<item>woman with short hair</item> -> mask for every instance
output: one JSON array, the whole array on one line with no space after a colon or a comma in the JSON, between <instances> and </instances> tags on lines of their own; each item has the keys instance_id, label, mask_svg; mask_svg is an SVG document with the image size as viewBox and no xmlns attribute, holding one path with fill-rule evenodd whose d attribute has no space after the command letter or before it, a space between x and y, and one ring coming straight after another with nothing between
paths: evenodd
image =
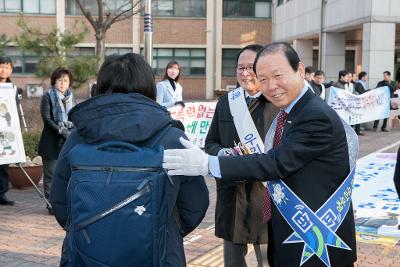
<instances>
[{"instance_id":1,"label":"woman with short hair","mask_svg":"<svg viewBox=\"0 0 400 267\"><path fill-rule=\"evenodd\" d=\"M72 92L73 77L71 71L63 67L59 67L53 71L50 79L51 85L50 89L42 96L41 101L40 110L43 122L43 128L38 148L38 154L42 157L43 165L43 183L45 198L49 200L53 174L60 151L73 126L73 125L68 119L68 112L76 105L76 101ZM47 206L48 212L52 215L52 211L51 207Z\"/></svg>"}]
</instances>

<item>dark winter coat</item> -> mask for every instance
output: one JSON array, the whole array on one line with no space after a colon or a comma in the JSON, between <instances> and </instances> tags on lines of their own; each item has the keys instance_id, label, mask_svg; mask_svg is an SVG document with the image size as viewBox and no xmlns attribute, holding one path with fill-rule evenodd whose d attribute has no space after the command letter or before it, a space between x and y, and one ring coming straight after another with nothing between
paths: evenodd
<instances>
[{"instance_id":1,"label":"dark winter coat","mask_svg":"<svg viewBox=\"0 0 400 267\"><path fill-rule=\"evenodd\" d=\"M74 107L69 114L69 118L74 124L76 128L67 139L60 154L54 175L50 199L57 220L61 226L65 225L68 217L67 208L66 190L70 175L68 153L76 144L83 143L90 144L113 140L123 141L135 144L139 144L147 140L171 124L171 118L167 110L148 98L140 94L112 94L110 95L102 95L88 100ZM176 219L171 217L168 222L167 253L167 266L186 266L183 245L183 236L188 234L198 226L205 215L209 204L208 191L203 177L182 177L172 176L173 187L167 188L167 195L170 207L176 207L179 213L181 229L178 227ZM178 139L186 134L180 130L172 126L159 141L165 149L178 148L183 148Z\"/></svg>"},{"instance_id":2,"label":"dark winter coat","mask_svg":"<svg viewBox=\"0 0 400 267\"><path fill-rule=\"evenodd\" d=\"M267 227L262 220L262 210L265 187L261 182L251 182L247 183L237 182L224 182L224 179L217 179L217 197L215 217L215 232L216 236L238 244L248 244L246 243L258 244L267 243ZM216 155L223 148L230 148L234 147L234 142L240 142L229 107L229 103L227 95L221 97L217 104L212 123L205 142L205 151L211 155ZM258 99L252 102L249 108L253 120L261 138L264 139L267 131L278 111L262 94Z\"/></svg>"},{"instance_id":3,"label":"dark winter coat","mask_svg":"<svg viewBox=\"0 0 400 267\"><path fill-rule=\"evenodd\" d=\"M49 92L47 92L42 96L41 101L40 110L44 125L40 139L38 149L38 154L44 158L51 160L57 160L59 153L60 152L64 142L65 142L65 138L58 132L58 126L54 119L52 110L53 108L51 103L50 96Z\"/></svg>"}]
</instances>

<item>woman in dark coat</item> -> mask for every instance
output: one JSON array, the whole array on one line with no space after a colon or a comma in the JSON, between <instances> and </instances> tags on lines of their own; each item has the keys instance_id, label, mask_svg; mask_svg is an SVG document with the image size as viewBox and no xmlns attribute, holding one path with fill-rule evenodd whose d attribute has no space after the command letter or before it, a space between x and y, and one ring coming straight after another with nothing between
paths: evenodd
<instances>
[{"instance_id":1,"label":"woman in dark coat","mask_svg":"<svg viewBox=\"0 0 400 267\"><path fill-rule=\"evenodd\" d=\"M103 65L98 74L96 96L78 105L71 111L69 116L76 128L68 138L62 149L55 171L53 185L50 198L56 219L62 227L66 226L68 216L66 192L71 172L69 165L68 152L77 144L84 143L93 144L113 140L123 141L133 144L140 144L151 138L168 127L170 127L158 142L166 149L171 148L183 148L179 141L180 137L186 137L183 131L171 126L171 118L167 110L155 102L156 96L156 88L152 71L150 67L139 54L127 54L108 59ZM207 210L209 202L208 191L203 177L172 177L173 186L167 187L166 192L169 207L173 207L176 212L168 221L167 225L166 266L172 266L177 267L186 265L183 244L183 237L195 229L201 222ZM66 246L63 246L63 255L60 266L68 266ZM180 224L174 219L176 215L180 220Z\"/></svg>"},{"instance_id":2,"label":"woman in dark coat","mask_svg":"<svg viewBox=\"0 0 400 267\"><path fill-rule=\"evenodd\" d=\"M76 103L75 99L72 92L71 87L73 83L73 78L71 72L67 69L60 67L53 71L51 78L51 89L42 96L40 110L44 125L41 136L38 148L38 154L42 157L43 165L43 183L45 198L49 200L53 174L59 153L65 140L73 126L73 125L68 119L68 113ZM52 214L51 208L47 207L48 211Z\"/></svg>"}]
</instances>

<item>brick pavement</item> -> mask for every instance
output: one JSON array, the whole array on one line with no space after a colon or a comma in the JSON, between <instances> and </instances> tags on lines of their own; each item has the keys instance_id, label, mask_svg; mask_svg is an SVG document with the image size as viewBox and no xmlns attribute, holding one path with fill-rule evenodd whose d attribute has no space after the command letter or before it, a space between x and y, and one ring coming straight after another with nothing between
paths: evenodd
<instances>
[{"instance_id":1,"label":"brick pavement","mask_svg":"<svg viewBox=\"0 0 400 267\"><path fill-rule=\"evenodd\" d=\"M27 267L58 266L61 246L64 234L53 217L47 214L44 203L32 188L25 190L18 190L12 189L9 193L9 197L17 201L14 207L0 206L0 267L26 266ZM202 223L198 228L185 238L186 259L189 267L223 266L221 240L214 236L214 214L216 194L214 180L208 177L207 182L210 192L210 206L206 216ZM358 249L358 260L355 266L362 267L378 266L387 267L400 267L400 245L393 247L360 243L356 244ZM375 133L366 131L366 136L360 137L360 158L376 150L396 142L400 140L400 129L395 129L388 133ZM250 267L257 265L254 254L249 248L248 262ZM398 147L396 146L384 152L396 152Z\"/></svg>"}]
</instances>

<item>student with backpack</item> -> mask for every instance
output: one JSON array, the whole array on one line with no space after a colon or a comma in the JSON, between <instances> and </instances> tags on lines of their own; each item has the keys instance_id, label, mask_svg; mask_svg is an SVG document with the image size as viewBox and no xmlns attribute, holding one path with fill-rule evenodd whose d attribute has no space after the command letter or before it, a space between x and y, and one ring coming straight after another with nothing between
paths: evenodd
<instances>
[{"instance_id":1,"label":"student with backpack","mask_svg":"<svg viewBox=\"0 0 400 267\"><path fill-rule=\"evenodd\" d=\"M76 127L65 142L59 157L54 175L50 199L56 219L67 232L64 242L60 266L186 266L183 244L183 237L195 229L203 219L209 204L208 191L203 177L182 177L168 176L162 168L163 149L176 148L183 148L179 141L180 137L186 137L183 131L171 126L171 118L167 110L156 103L156 88L151 68L140 55L130 53L120 56L115 56L106 61L98 72L96 96L74 107L68 116Z\"/></svg>"}]
</instances>

